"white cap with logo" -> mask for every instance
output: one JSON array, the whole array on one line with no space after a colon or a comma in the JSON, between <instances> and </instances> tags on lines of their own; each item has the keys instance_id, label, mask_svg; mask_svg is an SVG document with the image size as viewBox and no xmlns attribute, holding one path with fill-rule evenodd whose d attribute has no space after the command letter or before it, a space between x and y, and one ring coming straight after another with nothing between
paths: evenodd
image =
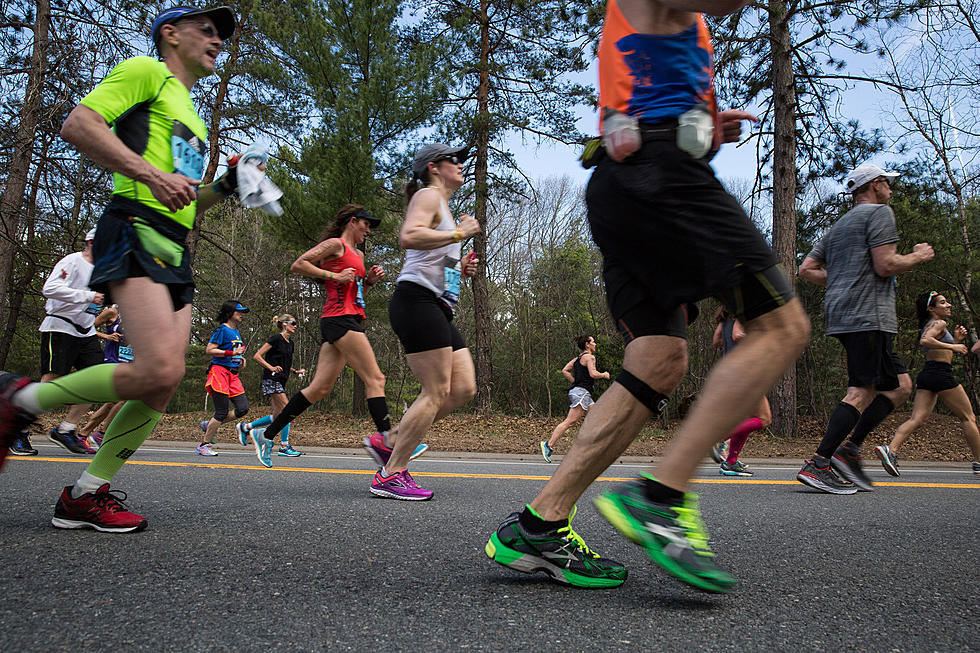
<instances>
[{"instance_id":1,"label":"white cap with logo","mask_svg":"<svg viewBox=\"0 0 980 653\"><path fill-rule=\"evenodd\" d=\"M870 163L865 163L860 165L851 172L846 179L844 184L846 192L852 193L865 184L880 177L884 177L889 180L897 178L900 174L891 172L887 172L875 165Z\"/></svg>"}]
</instances>

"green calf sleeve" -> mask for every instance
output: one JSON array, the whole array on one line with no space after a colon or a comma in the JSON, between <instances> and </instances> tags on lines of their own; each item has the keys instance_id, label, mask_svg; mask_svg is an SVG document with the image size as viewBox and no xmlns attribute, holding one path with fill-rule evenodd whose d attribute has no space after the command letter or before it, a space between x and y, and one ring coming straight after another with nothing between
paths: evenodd
<instances>
[{"instance_id":1,"label":"green calf sleeve","mask_svg":"<svg viewBox=\"0 0 980 653\"><path fill-rule=\"evenodd\" d=\"M111 480L126 461L143 443L162 417L162 413L152 409L139 400L131 400L126 403L113 420L105 434L103 441L87 470L92 475L107 481Z\"/></svg>"},{"instance_id":2,"label":"green calf sleeve","mask_svg":"<svg viewBox=\"0 0 980 653\"><path fill-rule=\"evenodd\" d=\"M93 403L117 402L121 400L116 392L113 380L114 372L118 364L102 364L89 367L40 385L37 392L37 401L43 410L48 411L60 406Z\"/></svg>"}]
</instances>

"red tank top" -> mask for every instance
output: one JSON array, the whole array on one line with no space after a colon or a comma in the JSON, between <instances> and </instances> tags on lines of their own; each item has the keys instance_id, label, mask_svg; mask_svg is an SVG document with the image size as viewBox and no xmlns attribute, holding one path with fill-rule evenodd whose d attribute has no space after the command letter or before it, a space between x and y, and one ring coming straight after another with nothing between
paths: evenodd
<instances>
[{"instance_id":1,"label":"red tank top","mask_svg":"<svg viewBox=\"0 0 980 653\"><path fill-rule=\"evenodd\" d=\"M347 283L325 279L326 298L321 317L331 317L355 315L365 318L363 294L363 283L365 272L365 268L362 256L357 250L349 247L342 239L338 239L344 248L343 254L339 257L319 264L319 268L338 274L348 268L354 268L356 276L355 282Z\"/></svg>"}]
</instances>

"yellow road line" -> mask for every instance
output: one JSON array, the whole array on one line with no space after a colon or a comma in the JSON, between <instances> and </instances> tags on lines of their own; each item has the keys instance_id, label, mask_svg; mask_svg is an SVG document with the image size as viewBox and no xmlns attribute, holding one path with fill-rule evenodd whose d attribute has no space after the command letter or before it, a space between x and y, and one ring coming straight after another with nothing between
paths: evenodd
<instances>
[{"instance_id":1,"label":"yellow road line","mask_svg":"<svg viewBox=\"0 0 980 653\"><path fill-rule=\"evenodd\" d=\"M413 476L444 478L548 481L551 475L491 474L443 472L420 472L413 472ZM157 461L128 461L126 465L146 466L227 469L256 470L264 470L271 469L260 465L244 465L221 463ZM737 478L710 478L702 479L691 479L691 483L702 484L790 485L801 485L797 480L772 480ZM980 483L937 483L915 482L876 482L874 486L889 487L941 488L960 489L980 489ZM368 470L292 467L274 466L270 471L289 472L302 472L327 474L374 475L374 471ZM7 457L16 462L59 462L88 463L90 458L40 457ZM629 480L633 477L609 477L603 476L595 479L600 482L620 482Z\"/></svg>"}]
</instances>

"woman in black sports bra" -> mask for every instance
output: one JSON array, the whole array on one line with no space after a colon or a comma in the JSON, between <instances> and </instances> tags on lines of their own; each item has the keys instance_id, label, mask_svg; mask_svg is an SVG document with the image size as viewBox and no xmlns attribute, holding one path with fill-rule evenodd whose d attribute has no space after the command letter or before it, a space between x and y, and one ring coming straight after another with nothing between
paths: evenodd
<instances>
[{"instance_id":1,"label":"woman in black sports bra","mask_svg":"<svg viewBox=\"0 0 980 653\"><path fill-rule=\"evenodd\" d=\"M899 426L890 444L876 447L875 451L886 472L893 476L898 476L897 461L897 451L904 441L921 425L934 409L937 399L941 399L950 411L959 418L964 437L972 452L973 458L972 468L975 475L980 475L980 434L970 400L962 386L953 376L951 364L954 353L964 355L969 351L964 343L968 331L962 326L957 326L951 335L946 323L952 312L952 305L944 296L935 291L918 295L916 302L916 308L920 330L920 341L926 356L926 363L916 379L916 387L912 416Z\"/></svg>"}]
</instances>

